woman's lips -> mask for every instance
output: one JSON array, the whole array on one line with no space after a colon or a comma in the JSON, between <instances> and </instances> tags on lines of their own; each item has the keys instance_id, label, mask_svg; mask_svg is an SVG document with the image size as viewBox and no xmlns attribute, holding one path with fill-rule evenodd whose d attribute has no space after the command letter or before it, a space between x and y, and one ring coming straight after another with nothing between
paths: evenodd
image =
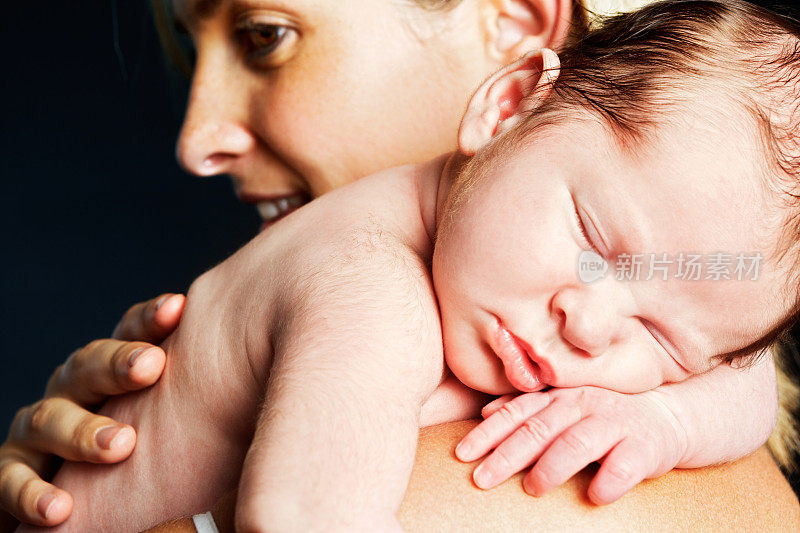
<instances>
[{"instance_id":1,"label":"woman's lips","mask_svg":"<svg viewBox=\"0 0 800 533\"><path fill-rule=\"evenodd\" d=\"M267 200L261 201L256 204L257 209L263 221L260 229L262 231L276 222L304 205L309 199L304 195L295 195L272 200Z\"/></svg>"},{"instance_id":2,"label":"woman's lips","mask_svg":"<svg viewBox=\"0 0 800 533\"><path fill-rule=\"evenodd\" d=\"M304 205L310 201L309 196L304 193L276 196L266 196L249 193L239 192L239 198L243 203L254 204L263 222L260 229L262 231L276 222Z\"/></svg>"},{"instance_id":3,"label":"woman's lips","mask_svg":"<svg viewBox=\"0 0 800 533\"><path fill-rule=\"evenodd\" d=\"M519 340L509 331L503 325L501 321L497 319L495 329L490 335L490 345L492 349L504 365L505 375L512 386L523 392L534 392L546 387L541 381L541 370L537 364L532 361L528 353Z\"/></svg>"},{"instance_id":4,"label":"woman's lips","mask_svg":"<svg viewBox=\"0 0 800 533\"><path fill-rule=\"evenodd\" d=\"M264 222L270 222L276 220L289 212L298 208L307 202L305 195L294 195L276 199L260 201L256 205L259 214Z\"/></svg>"}]
</instances>

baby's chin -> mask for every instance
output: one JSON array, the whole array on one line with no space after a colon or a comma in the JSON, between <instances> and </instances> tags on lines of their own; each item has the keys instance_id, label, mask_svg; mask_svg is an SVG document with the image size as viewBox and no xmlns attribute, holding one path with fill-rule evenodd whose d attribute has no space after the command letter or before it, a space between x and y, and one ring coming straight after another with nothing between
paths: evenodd
<instances>
[{"instance_id":1,"label":"baby's chin","mask_svg":"<svg viewBox=\"0 0 800 533\"><path fill-rule=\"evenodd\" d=\"M497 366L488 361L480 363L476 361L470 361L463 358L446 358L446 362L450 370L457 379L464 384L472 389L488 394L498 396L514 393L519 393L520 391L514 388L505 376L502 364L498 359Z\"/></svg>"}]
</instances>

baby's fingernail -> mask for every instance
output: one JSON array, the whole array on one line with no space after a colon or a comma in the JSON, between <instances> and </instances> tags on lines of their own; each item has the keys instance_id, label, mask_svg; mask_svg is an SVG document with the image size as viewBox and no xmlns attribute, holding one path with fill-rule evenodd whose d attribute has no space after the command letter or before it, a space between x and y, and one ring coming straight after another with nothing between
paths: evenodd
<instances>
[{"instance_id":1,"label":"baby's fingernail","mask_svg":"<svg viewBox=\"0 0 800 533\"><path fill-rule=\"evenodd\" d=\"M473 475L474 483L480 488L490 488L492 483L492 473L486 468L481 463L476 469Z\"/></svg>"},{"instance_id":2,"label":"baby's fingernail","mask_svg":"<svg viewBox=\"0 0 800 533\"><path fill-rule=\"evenodd\" d=\"M536 492L535 488L531 483L526 480L523 480L523 490L528 494L535 497L538 497L538 494Z\"/></svg>"},{"instance_id":3,"label":"baby's fingernail","mask_svg":"<svg viewBox=\"0 0 800 533\"><path fill-rule=\"evenodd\" d=\"M455 451L456 455L460 459L466 459L469 455L471 451L471 445L467 442L462 440L457 446Z\"/></svg>"},{"instance_id":4,"label":"baby's fingernail","mask_svg":"<svg viewBox=\"0 0 800 533\"><path fill-rule=\"evenodd\" d=\"M48 519L47 515L57 498L55 494L51 493L47 493L39 498L37 505L37 510L44 519Z\"/></svg>"},{"instance_id":5,"label":"baby's fingernail","mask_svg":"<svg viewBox=\"0 0 800 533\"><path fill-rule=\"evenodd\" d=\"M170 299L172 295L165 295L160 298L157 302L155 308L157 312L163 304L168 300Z\"/></svg>"},{"instance_id":6,"label":"baby's fingernail","mask_svg":"<svg viewBox=\"0 0 800 533\"><path fill-rule=\"evenodd\" d=\"M141 354L143 354L146 350L146 348L140 348L131 353L131 354L128 361L129 367L132 367Z\"/></svg>"},{"instance_id":7,"label":"baby's fingernail","mask_svg":"<svg viewBox=\"0 0 800 533\"><path fill-rule=\"evenodd\" d=\"M110 450L112 445L113 440L114 440L123 428L120 426L109 426L99 430L96 435L95 439L99 447L106 450Z\"/></svg>"}]
</instances>

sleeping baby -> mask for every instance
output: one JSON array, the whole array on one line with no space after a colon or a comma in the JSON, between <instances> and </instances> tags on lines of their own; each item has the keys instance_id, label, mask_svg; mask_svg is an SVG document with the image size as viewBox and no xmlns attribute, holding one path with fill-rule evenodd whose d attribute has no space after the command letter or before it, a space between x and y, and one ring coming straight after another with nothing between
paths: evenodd
<instances>
[{"instance_id":1,"label":"sleeping baby","mask_svg":"<svg viewBox=\"0 0 800 533\"><path fill-rule=\"evenodd\" d=\"M193 284L179 329L165 342L169 365L158 385L138 395L112 399L101 412L136 427L140 437L133 455L119 466L65 463L54 482L75 495L75 507L63 530L140 530L176 515L202 512L238 484L237 527L245 531L399 529L395 515L409 478L419 426L472 416L478 392L504 396L485 408L486 419L464 438L455 453L467 462L492 452L474 472L475 483L486 489L533 465L523 484L530 494L544 494L595 460L603 463L588 491L596 503L610 503L640 481L678 467L696 467L736 459L759 447L773 428L776 388L767 350L796 317L797 147L792 139L799 72L793 57L800 41L799 27L742 1L668 1L612 19L558 56L548 49L524 57L486 81L468 106L459 133L460 152L420 165L392 169L331 192L285 218Z\"/></svg>"}]
</instances>

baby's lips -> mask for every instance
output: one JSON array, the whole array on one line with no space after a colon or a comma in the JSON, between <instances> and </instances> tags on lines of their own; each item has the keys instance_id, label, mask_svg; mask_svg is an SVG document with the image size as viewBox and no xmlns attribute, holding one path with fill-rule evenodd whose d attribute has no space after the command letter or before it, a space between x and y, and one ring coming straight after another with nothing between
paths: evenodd
<instances>
[{"instance_id":1,"label":"baby's lips","mask_svg":"<svg viewBox=\"0 0 800 533\"><path fill-rule=\"evenodd\" d=\"M535 392L542 389L543 385L539 376L539 367L531 358L527 349L514 334L505 328L499 320L492 336L490 345L498 358L502 361L507 379L514 388L522 392Z\"/></svg>"}]
</instances>

